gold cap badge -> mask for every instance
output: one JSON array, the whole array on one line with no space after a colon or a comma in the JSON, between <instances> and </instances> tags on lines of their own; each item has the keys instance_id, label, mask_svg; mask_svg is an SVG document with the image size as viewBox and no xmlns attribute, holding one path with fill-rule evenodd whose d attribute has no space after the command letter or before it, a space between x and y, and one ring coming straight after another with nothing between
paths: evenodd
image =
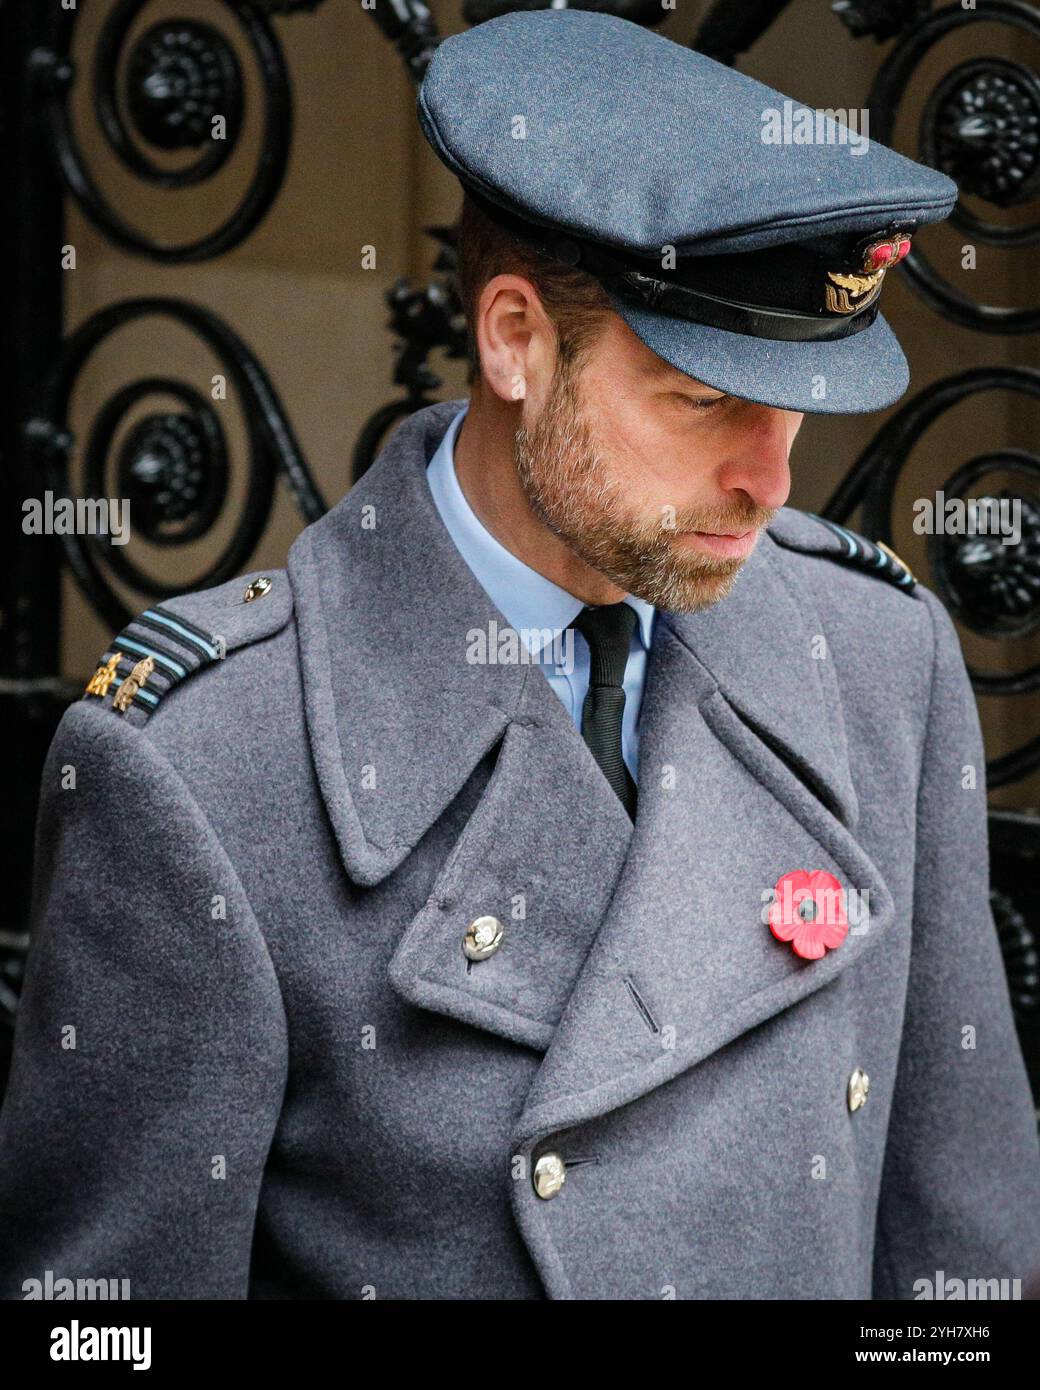
<instances>
[{"instance_id":1,"label":"gold cap badge","mask_svg":"<svg viewBox=\"0 0 1040 1390\"><path fill-rule=\"evenodd\" d=\"M875 299L881 290L885 272L904 258L911 248L911 236L904 232L898 232L887 235L875 236L860 250L861 262L856 270L847 272L827 271L827 278L831 283L825 285L826 308L832 313L849 314L863 309Z\"/></svg>"}]
</instances>

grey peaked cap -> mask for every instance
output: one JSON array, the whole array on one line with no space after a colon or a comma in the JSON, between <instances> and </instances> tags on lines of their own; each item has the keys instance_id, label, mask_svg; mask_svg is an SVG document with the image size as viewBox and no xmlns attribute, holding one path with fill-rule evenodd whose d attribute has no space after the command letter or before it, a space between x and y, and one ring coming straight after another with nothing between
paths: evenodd
<instances>
[{"instance_id":1,"label":"grey peaked cap","mask_svg":"<svg viewBox=\"0 0 1040 1390\"><path fill-rule=\"evenodd\" d=\"M419 124L435 151L487 213L550 253L599 277L618 313L650 349L689 376L737 396L793 410L834 414L878 409L900 397L910 381L906 360L877 303L883 278L863 256L950 215L958 190L948 177L871 140L857 153L837 123L824 117L822 130L831 143L771 144L763 140L763 115L806 110L766 85L629 21L591 11L545 10L505 14L440 43L416 98ZM662 270L662 251L674 247L678 266Z\"/></svg>"}]
</instances>

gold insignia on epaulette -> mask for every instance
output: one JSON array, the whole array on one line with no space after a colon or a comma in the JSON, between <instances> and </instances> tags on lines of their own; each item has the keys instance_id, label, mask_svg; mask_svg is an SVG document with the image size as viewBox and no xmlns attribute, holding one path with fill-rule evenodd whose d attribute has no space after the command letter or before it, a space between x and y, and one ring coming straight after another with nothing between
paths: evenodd
<instances>
[{"instance_id":1,"label":"gold insignia on epaulette","mask_svg":"<svg viewBox=\"0 0 1040 1390\"><path fill-rule=\"evenodd\" d=\"M148 677L155 668L155 660L150 656L143 659L136 664L130 674L123 682L113 700L113 707L120 712L125 713L130 707L135 696L145 683Z\"/></svg>"},{"instance_id":2,"label":"gold insignia on epaulette","mask_svg":"<svg viewBox=\"0 0 1040 1390\"><path fill-rule=\"evenodd\" d=\"M116 651L105 664L99 666L86 685L84 693L104 697L117 673L118 664L122 657L122 652Z\"/></svg>"}]
</instances>

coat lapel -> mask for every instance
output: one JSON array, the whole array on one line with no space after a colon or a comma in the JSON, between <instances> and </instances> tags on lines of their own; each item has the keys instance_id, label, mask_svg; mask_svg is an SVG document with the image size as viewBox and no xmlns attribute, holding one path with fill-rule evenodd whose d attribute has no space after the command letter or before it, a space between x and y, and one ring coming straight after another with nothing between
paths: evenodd
<instances>
[{"instance_id":1,"label":"coat lapel","mask_svg":"<svg viewBox=\"0 0 1040 1390\"><path fill-rule=\"evenodd\" d=\"M424 476L425 465L453 414L442 404L406 419L368 473L326 516L303 531L290 548L288 566L297 617L307 725L315 769L347 873L359 885L375 886L403 861L458 791L481 758L497 743L517 709L526 673L521 667L472 665L465 660L467 630L485 626L493 610L438 519Z\"/></svg>"},{"instance_id":2,"label":"coat lapel","mask_svg":"<svg viewBox=\"0 0 1040 1390\"><path fill-rule=\"evenodd\" d=\"M647 1093L775 1014L820 989L882 940L895 921L895 906L884 878L854 835L858 811L831 660L815 640L823 633L809 594L793 592L775 544L765 535L726 600L696 615L659 615L642 715L638 818L630 850L611 904L530 1091L514 1137L518 1151L544 1134L607 1112ZM772 936L763 913L778 878L794 869L827 870L869 906L840 946L818 961L804 961Z\"/></svg>"},{"instance_id":3,"label":"coat lapel","mask_svg":"<svg viewBox=\"0 0 1040 1390\"><path fill-rule=\"evenodd\" d=\"M541 1050L547 1048L610 901L633 832L631 823L539 667L530 664L473 664L471 635L507 624L459 553L439 518L424 470L461 401L420 410L401 425L373 467L332 511L296 538L288 562L296 607L307 726L315 772L346 872L360 888L376 888L402 863L486 761L495 760L490 779L439 872L427 902L406 922L388 973L392 987L412 1002ZM474 964L462 952L468 924L483 914L497 917L504 926L504 943L494 957Z\"/></svg>"}]
</instances>

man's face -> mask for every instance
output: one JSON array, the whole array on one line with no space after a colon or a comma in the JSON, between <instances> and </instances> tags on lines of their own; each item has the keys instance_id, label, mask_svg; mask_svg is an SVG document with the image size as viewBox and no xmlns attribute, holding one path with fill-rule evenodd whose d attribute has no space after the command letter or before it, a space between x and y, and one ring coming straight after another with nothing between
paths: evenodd
<instances>
[{"instance_id":1,"label":"man's face","mask_svg":"<svg viewBox=\"0 0 1040 1390\"><path fill-rule=\"evenodd\" d=\"M682 374L651 352L616 314L611 314L579 374L556 370L541 400L528 388L513 448L517 471L532 509L577 555L624 590L667 611L693 611L726 596L764 527L786 500L790 489L788 454L803 415L729 397Z\"/></svg>"}]
</instances>

